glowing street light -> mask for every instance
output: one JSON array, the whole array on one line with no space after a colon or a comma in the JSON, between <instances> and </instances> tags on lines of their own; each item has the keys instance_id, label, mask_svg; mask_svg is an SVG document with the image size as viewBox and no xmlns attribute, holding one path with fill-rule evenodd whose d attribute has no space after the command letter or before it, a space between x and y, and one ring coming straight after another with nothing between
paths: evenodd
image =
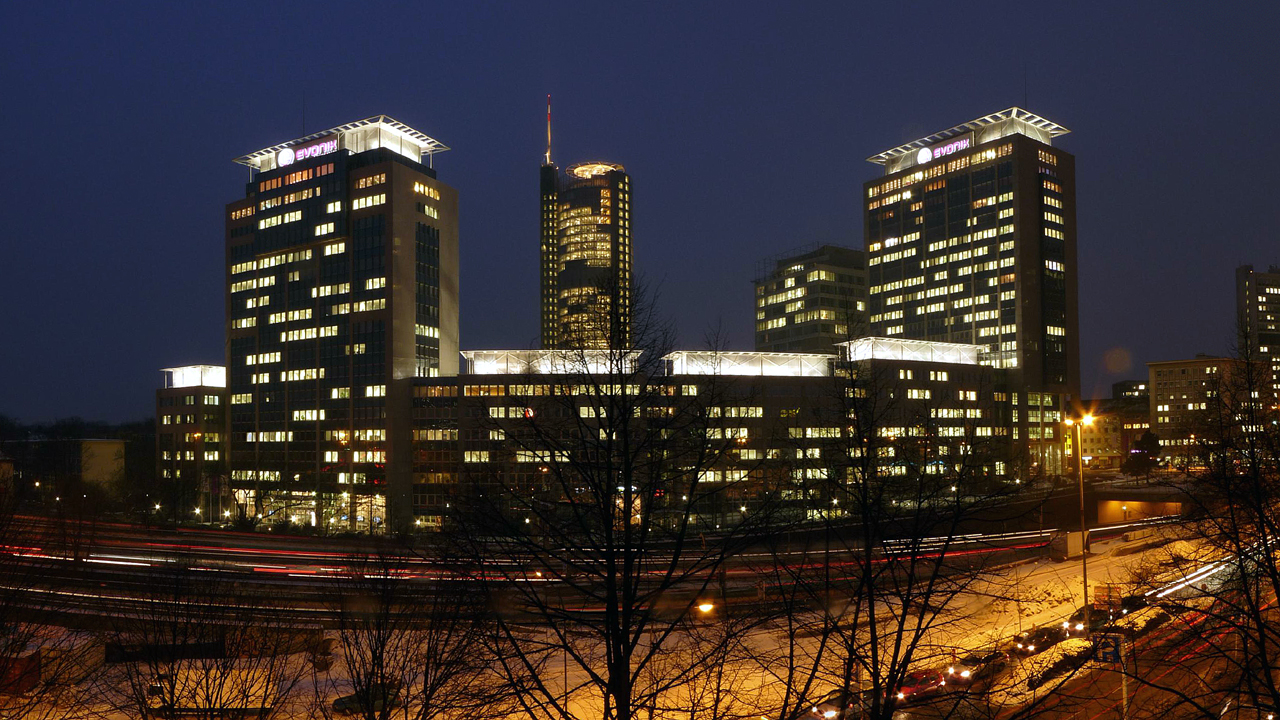
<instances>
[{"instance_id":1,"label":"glowing street light","mask_svg":"<svg viewBox=\"0 0 1280 720\"><path fill-rule=\"evenodd\" d=\"M713 603L709 602L704 602L697 605L697 609L704 614L710 613L715 607Z\"/></svg>"},{"instance_id":2,"label":"glowing street light","mask_svg":"<svg viewBox=\"0 0 1280 720\"><path fill-rule=\"evenodd\" d=\"M1083 624L1085 628L1089 628L1089 605L1087 571L1087 534L1083 472L1082 430L1084 426L1092 426L1094 418L1091 414L1086 413L1077 420L1070 417L1064 418L1064 423L1075 430L1073 442L1073 451L1076 460L1078 477L1081 538L1082 577L1083 591Z\"/></svg>"}]
</instances>

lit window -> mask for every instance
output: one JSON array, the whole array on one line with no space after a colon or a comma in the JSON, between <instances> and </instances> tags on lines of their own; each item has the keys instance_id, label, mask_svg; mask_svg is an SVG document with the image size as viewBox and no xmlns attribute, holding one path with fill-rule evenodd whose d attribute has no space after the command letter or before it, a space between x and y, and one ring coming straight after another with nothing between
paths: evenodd
<instances>
[{"instance_id":1,"label":"lit window","mask_svg":"<svg viewBox=\"0 0 1280 720\"><path fill-rule=\"evenodd\" d=\"M378 205L384 204L386 200L386 194L378 194L359 198L353 201L352 209L357 210Z\"/></svg>"}]
</instances>

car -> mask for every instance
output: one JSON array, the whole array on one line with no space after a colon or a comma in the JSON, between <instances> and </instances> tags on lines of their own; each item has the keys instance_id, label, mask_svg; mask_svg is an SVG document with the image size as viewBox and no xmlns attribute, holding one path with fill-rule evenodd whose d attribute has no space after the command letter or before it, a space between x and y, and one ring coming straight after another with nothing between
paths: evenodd
<instances>
[{"instance_id":1,"label":"car","mask_svg":"<svg viewBox=\"0 0 1280 720\"><path fill-rule=\"evenodd\" d=\"M1014 638L1011 649L1015 653L1026 656L1033 655L1046 649L1069 637L1069 632L1063 627L1049 625L1020 633Z\"/></svg>"},{"instance_id":2,"label":"car","mask_svg":"<svg viewBox=\"0 0 1280 720\"><path fill-rule=\"evenodd\" d=\"M909 672L904 678L894 694L899 703L911 703L925 698L942 690L946 684L946 678L941 671L934 669L926 669Z\"/></svg>"},{"instance_id":3,"label":"car","mask_svg":"<svg viewBox=\"0 0 1280 720\"><path fill-rule=\"evenodd\" d=\"M1146 595L1138 594L1126 596L1121 599L1120 610L1120 614L1123 615L1148 606L1149 604L1149 599Z\"/></svg>"},{"instance_id":4,"label":"car","mask_svg":"<svg viewBox=\"0 0 1280 720\"><path fill-rule=\"evenodd\" d=\"M987 679L997 674L1007 666L1009 658L1007 653L1001 650L978 650L969 652L948 667L946 673L946 681L948 685L963 688L975 682Z\"/></svg>"},{"instance_id":5,"label":"car","mask_svg":"<svg viewBox=\"0 0 1280 720\"><path fill-rule=\"evenodd\" d=\"M801 720L855 720L863 717L875 709L875 689L867 688L862 690L834 690L815 702L803 716ZM892 716L893 720L909 720L908 715L901 710L895 710ZM882 694L881 709L887 706Z\"/></svg>"},{"instance_id":6,"label":"car","mask_svg":"<svg viewBox=\"0 0 1280 720\"><path fill-rule=\"evenodd\" d=\"M338 698L333 702L332 708L335 713L352 714L371 712L379 712L385 709L399 707L398 686L393 683L380 683Z\"/></svg>"},{"instance_id":7,"label":"car","mask_svg":"<svg viewBox=\"0 0 1280 720\"><path fill-rule=\"evenodd\" d=\"M832 691L815 702L804 716L805 720L834 720L838 718L857 717L864 706L870 707L872 698L872 691L843 690L837 689Z\"/></svg>"},{"instance_id":8,"label":"car","mask_svg":"<svg viewBox=\"0 0 1280 720\"><path fill-rule=\"evenodd\" d=\"M1106 606L1090 605L1088 612L1088 619L1089 631L1097 631L1107 626L1120 616L1113 608ZM1068 621L1063 622L1062 627L1071 634L1077 636L1086 635L1084 623L1085 608L1082 606L1071 615Z\"/></svg>"}]
</instances>

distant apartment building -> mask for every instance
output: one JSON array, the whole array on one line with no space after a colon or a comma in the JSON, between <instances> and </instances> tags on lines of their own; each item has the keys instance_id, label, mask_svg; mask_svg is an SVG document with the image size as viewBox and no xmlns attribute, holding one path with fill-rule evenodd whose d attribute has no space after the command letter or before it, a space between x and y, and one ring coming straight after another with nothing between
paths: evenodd
<instances>
[{"instance_id":1,"label":"distant apartment building","mask_svg":"<svg viewBox=\"0 0 1280 720\"><path fill-rule=\"evenodd\" d=\"M1147 382L1132 380L1113 384L1111 397L1085 401L1086 411L1093 416L1093 423L1082 426L1081 436L1082 450L1086 468L1109 469L1119 468L1128 456L1139 438L1150 429L1150 412Z\"/></svg>"},{"instance_id":2,"label":"distant apartment building","mask_svg":"<svg viewBox=\"0 0 1280 720\"><path fill-rule=\"evenodd\" d=\"M1176 463L1183 463L1196 454L1194 449L1196 432L1200 432L1202 438L1211 425L1216 403L1224 390L1229 391L1238 379L1242 363L1233 358L1200 354L1192 359L1148 363L1149 410L1152 430L1159 438L1162 459Z\"/></svg>"},{"instance_id":3,"label":"distant apartment building","mask_svg":"<svg viewBox=\"0 0 1280 720\"><path fill-rule=\"evenodd\" d=\"M1015 106L881 152L867 159L884 167L884 176L865 183L862 201L867 252L870 335L981 345L983 362L1006 371L1013 410L1013 439L1047 475L1063 472L1063 415L1076 412L1079 398L1075 177L1074 156L1052 145L1068 129Z\"/></svg>"},{"instance_id":4,"label":"distant apartment building","mask_svg":"<svg viewBox=\"0 0 1280 720\"><path fill-rule=\"evenodd\" d=\"M1236 269L1236 299L1238 339L1238 355L1248 354L1249 359L1263 366L1268 376L1266 380L1272 395L1280 395L1280 267L1270 266L1266 272L1255 271L1252 265L1243 265Z\"/></svg>"},{"instance_id":5,"label":"distant apartment building","mask_svg":"<svg viewBox=\"0 0 1280 720\"><path fill-rule=\"evenodd\" d=\"M216 520L229 518L232 500L227 479L227 405L226 368L222 366L196 365L162 369L163 386L156 391L157 476L161 490L153 500L159 514L181 520Z\"/></svg>"},{"instance_id":6,"label":"distant apartment building","mask_svg":"<svg viewBox=\"0 0 1280 720\"><path fill-rule=\"evenodd\" d=\"M865 256L864 251L833 245L812 245L769 258L761 262L754 281L756 322L755 350L764 352L832 353L836 344L867 335L866 310L867 288Z\"/></svg>"},{"instance_id":7,"label":"distant apartment building","mask_svg":"<svg viewBox=\"0 0 1280 720\"><path fill-rule=\"evenodd\" d=\"M448 148L437 140L387 116L375 116L267 147L236 159L251 172L242 197L226 206L227 464L236 512L268 522L279 521L337 529L375 532L412 524L412 405L415 379L453 375L458 371L459 295L457 192L437 179L431 158Z\"/></svg>"}]
</instances>

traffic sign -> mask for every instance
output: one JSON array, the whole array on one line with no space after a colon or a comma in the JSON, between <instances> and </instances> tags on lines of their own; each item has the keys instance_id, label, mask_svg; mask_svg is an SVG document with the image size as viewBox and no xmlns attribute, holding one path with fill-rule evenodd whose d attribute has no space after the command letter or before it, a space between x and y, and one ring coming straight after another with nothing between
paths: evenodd
<instances>
[{"instance_id":1,"label":"traffic sign","mask_svg":"<svg viewBox=\"0 0 1280 720\"><path fill-rule=\"evenodd\" d=\"M1124 639L1123 635L1115 633L1101 633L1094 635L1095 651L1095 658L1101 662L1110 663L1120 663Z\"/></svg>"}]
</instances>

